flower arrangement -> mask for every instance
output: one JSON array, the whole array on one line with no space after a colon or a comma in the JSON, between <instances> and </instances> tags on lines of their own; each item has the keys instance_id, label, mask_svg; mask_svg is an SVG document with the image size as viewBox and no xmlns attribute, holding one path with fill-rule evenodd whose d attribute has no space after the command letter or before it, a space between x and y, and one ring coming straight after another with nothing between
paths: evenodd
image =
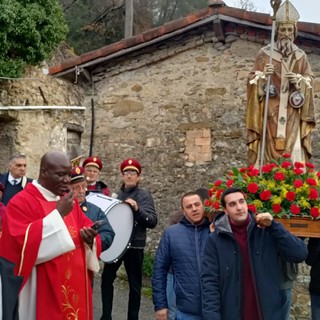
<instances>
[{"instance_id":1,"label":"flower arrangement","mask_svg":"<svg viewBox=\"0 0 320 320\"><path fill-rule=\"evenodd\" d=\"M233 187L237 187L241 188L246 196L249 210L255 213L262 212L269 212L274 216L281 218L289 218L294 216L309 217L312 219L320 219L320 201L319 197L320 183L320 172L316 171L314 165L310 163L292 162L290 154L283 154L279 160L269 164L264 165L261 169L261 175L259 170L253 166L239 169L234 167L232 171L227 173L224 178L218 180L210 185L210 198L205 202L205 206L208 211L212 213L222 209L220 201L222 193L226 188Z\"/></svg>"}]
</instances>

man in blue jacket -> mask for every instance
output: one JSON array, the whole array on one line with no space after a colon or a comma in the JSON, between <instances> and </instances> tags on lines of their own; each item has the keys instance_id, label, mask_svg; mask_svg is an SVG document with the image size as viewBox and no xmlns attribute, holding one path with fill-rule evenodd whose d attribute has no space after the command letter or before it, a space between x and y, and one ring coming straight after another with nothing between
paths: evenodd
<instances>
[{"instance_id":1,"label":"man in blue jacket","mask_svg":"<svg viewBox=\"0 0 320 320\"><path fill-rule=\"evenodd\" d=\"M155 308L155 315L157 320L167 320L168 314L168 303L166 293L167 273L171 266L174 279L174 288L176 296L176 304L177 308L176 319L191 320L203 320L202 313L201 289L200 276L202 267L201 262L206 240L209 234L209 221L205 218L204 207L202 200L196 192L189 192L182 196L181 204L184 215L180 223L170 226L165 230L159 244L154 263L152 281L153 301Z\"/></svg>"},{"instance_id":2,"label":"man in blue jacket","mask_svg":"<svg viewBox=\"0 0 320 320\"><path fill-rule=\"evenodd\" d=\"M206 245L203 262L202 283L203 314L205 320L241 320L266 320L275 319L284 320L282 307L286 298L282 286L285 280L281 260L296 263L304 261L307 256L307 248L303 241L289 232L279 223L274 220L270 213L261 213L254 216L248 211L248 207L241 189L231 188L224 191L221 198L221 203L224 209L224 214L218 216L215 220L215 232L210 235Z\"/></svg>"}]
</instances>

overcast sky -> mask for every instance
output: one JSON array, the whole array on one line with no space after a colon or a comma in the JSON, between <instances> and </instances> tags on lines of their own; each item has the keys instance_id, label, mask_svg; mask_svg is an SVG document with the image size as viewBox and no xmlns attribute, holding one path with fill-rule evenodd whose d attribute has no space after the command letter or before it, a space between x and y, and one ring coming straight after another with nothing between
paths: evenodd
<instances>
[{"instance_id":1,"label":"overcast sky","mask_svg":"<svg viewBox=\"0 0 320 320\"><path fill-rule=\"evenodd\" d=\"M320 0L289 0L295 7L298 11L300 15L300 21L307 22L320 23ZM272 13L272 9L270 5L270 0L251 0L254 4L258 12L268 13ZM238 0L224 0L227 5L232 6L237 6ZM281 2L284 3L284 1Z\"/></svg>"}]
</instances>

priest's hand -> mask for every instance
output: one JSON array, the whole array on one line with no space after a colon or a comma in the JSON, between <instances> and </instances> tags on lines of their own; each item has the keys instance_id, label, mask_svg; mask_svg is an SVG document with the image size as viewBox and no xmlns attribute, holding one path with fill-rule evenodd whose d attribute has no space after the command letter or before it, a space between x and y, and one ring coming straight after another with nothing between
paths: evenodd
<instances>
[{"instance_id":1,"label":"priest's hand","mask_svg":"<svg viewBox=\"0 0 320 320\"><path fill-rule=\"evenodd\" d=\"M74 196L72 191L68 191L70 192L68 193L59 199L56 203L56 208L59 212L62 217L64 217L68 215L72 210L74 203Z\"/></svg>"},{"instance_id":2,"label":"priest's hand","mask_svg":"<svg viewBox=\"0 0 320 320\"><path fill-rule=\"evenodd\" d=\"M97 236L98 232L92 228L90 227L83 227L80 231L80 235L83 241L86 243L87 243L91 248L95 237Z\"/></svg>"}]
</instances>

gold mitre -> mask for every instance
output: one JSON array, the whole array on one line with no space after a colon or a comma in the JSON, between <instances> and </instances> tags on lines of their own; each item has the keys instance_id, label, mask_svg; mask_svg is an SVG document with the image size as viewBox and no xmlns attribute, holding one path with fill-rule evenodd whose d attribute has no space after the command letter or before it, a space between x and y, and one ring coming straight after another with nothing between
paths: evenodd
<instances>
[{"instance_id":1,"label":"gold mitre","mask_svg":"<svg viewBox=\"0 0 320 320\"><path fill-rule=\"evenodd\" d=\"M282 23L289 23L296 24L298 21L300 17L300 16L298 12L295 7L294 7L290 1L286 0L279 8L276 13L276 22L277 24Z\"/></svg>"}]
</instances>

